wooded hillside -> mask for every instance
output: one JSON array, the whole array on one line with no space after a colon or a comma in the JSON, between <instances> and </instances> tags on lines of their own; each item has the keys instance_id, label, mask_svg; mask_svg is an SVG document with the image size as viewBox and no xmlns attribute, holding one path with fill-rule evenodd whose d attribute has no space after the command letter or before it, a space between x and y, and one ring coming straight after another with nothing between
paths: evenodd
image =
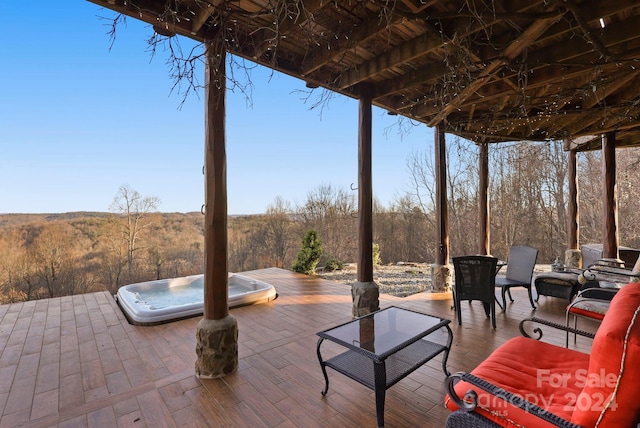
<instances>
[{"instance_id":1,"label":"wooded hillside","mask_svg":"<svg viewBox=\"0 0 640 428\"><path fill-rule=\"evenodd\" d=\"M0 214L0 303L4 303L104 290L115 293L118 287L129 283L202 273L204 256L203 217L201 213L155 213L153 198L142 198L134 190L120 189L124 205L111 212L78 212L58 214ZM563 258L566 247L566 156L560 143L497 144L490 159L491 250L494 256L506 259L510 245L531 245L539 250L538 263L550 263L558 256ZM277 197L262 215L229 217L229 271L238 272L273 266L290 269L307 230L317 230L324 252L319 267L329 260L355 262L357 251L357 190L333 188L330 184L311 189L299 206ZM379 246L382 263L412 262L433 263L435 259L435 227L432 152L413 154L406 164L411 178L409 188L387 207L374 200L374 243ZM448 146L449 169L447 175L451 256L478 253L477 150L472 144L459 142ZM635 196L640 182L639 149L620 149L618 153L619 244L640 249L640 202ZM598 152L579 153L580 243L602 242L602 194L600 156Z\"/></svg>"}]
</instances>

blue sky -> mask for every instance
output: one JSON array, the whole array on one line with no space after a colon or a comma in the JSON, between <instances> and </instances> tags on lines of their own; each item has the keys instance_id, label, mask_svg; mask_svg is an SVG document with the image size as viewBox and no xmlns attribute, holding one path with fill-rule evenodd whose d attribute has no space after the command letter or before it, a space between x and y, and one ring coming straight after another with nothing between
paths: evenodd
<instances>
[{"instance_id":1,"label":"blue sky","mask_svg":"<svg viewBox=\"0 0 640 428\"><path fill-rule=\"evenodd\" d=\"M107 211L120 186L127 185L142 195L159 197L161 212L199 211L204 199L203 165L204 153L204 97L191 94L181 106L182 94L170 91L173 85L163 52L152 58L145 43L153 33L149 25L129 18L119 29L111 51L107 21L99 17L115 17L114 13L86 1L38 3L2 2L0 6L5 34L12 34L0 41L0 92L0 213L51 213L75 211ZM250 104L239 91L227 93L227 149L228 213L233 214L263 213L277 196L294 204L304 202L307 193L325 184L344 191L357 184L357 101L337 94L322 111L311 108L311 102L304 103L300 91L306 90L303 82L258 66L251 71L253 90ZM373 111L373 193L385 206L408 189L409 176L406 164L412 153L432 150L433 130L421 124L400 135L396 119L375 107ZM180 45L189 47L189 40L180 38Z\"/></svg>"}]
</instances>

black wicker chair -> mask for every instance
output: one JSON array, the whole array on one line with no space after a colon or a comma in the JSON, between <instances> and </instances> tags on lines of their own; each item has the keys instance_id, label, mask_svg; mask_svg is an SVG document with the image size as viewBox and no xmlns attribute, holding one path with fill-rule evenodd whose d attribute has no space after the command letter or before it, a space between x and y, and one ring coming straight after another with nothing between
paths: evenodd
<instances>
[{"instance_id":1,"label":"black wicker chair","mask_svg":"<svg viewBox=\"0 0 640 428\"><path fill-rule=\"evenodd\" d=\"M496 329L495 310L495 276L498 259L490 256L461 256L453 258L453 262L455 275L453 297L459 325L461 324L461 301L482 301L486 315L491 318L493 328Z\"/></svg>"}]
</instances>

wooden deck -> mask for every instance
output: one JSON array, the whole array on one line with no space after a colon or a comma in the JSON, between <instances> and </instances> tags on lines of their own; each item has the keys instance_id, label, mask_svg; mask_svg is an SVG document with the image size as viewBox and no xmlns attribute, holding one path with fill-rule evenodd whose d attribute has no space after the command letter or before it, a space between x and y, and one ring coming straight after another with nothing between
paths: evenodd
<instances>
[{"instance_id":1,"label":"wooden deck","mask_svg":"<svg viewBox=\"0 0 640 428\"><path fill-rule=\"evenodd\" d=\"M329 369L330 388L325 398L321 394L324 383L316 355L317 332L351 319L350 287L316 278L274 268L247 272L250 276L275 284L279 298L269 303L232 309L231 314L239 320L239 371L222 379L200 380L194 376L196 325L200 317L154 326L135 326L128 324L113 298L108 293L96 293L0 306L0 427L164 427L184 426L221 427L372 427L376 425L373 391ZM381 295L381 307L396 305L451 319L454 341L448 364L451 372L470 370L506 339L518 335L518 321L532 314L525 291L514 290L515 303L497 315L497 330L492 330L480 304L462 304L463 323L458 327L449 295L423 293L404 298ZM445 379L438 356L387 391L385 417L386 427L442 427L448 412L443 406ZM542 297L536 316L563 322L565 300ZM546 341L562 345L565 336L547 330ZM577 348L588 352L590 340L578 339ZM328 354L338 350L325 342L322 350ZM594 328L582 322L581 328Z\"/></svg>"}]
</instances>

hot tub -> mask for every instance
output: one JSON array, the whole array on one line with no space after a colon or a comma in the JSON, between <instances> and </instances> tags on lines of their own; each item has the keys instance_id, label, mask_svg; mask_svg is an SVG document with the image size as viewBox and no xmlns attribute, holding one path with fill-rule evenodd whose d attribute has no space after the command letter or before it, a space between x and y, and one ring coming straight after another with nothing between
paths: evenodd
<instances>
[{"instance_id":1,"label":"hot tub","mask_svg":"<svg viewBox=\"0 0 640 428\"><path fill-rule=\"evenodd\" d=\"M204 274L136 283L120 287L117 293L114 297L131 324L144 325L157 324L202 314L204 306ZM230 308L273 300L277 297L275 288L270 284L238 274L229 274L229 282L228 303Z\"/></svg>"}]
</instances>

